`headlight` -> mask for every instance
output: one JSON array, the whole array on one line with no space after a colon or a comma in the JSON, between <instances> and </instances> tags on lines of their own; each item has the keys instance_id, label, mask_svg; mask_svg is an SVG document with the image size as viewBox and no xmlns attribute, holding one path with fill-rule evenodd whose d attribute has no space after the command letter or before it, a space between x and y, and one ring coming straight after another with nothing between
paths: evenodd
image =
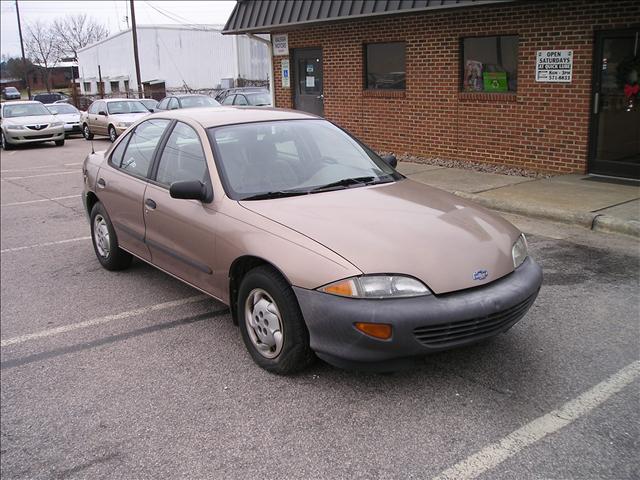
<instances>
[{"instance_id":1,"label":"headlight","mask_svg":"<svg viewBox=\"0 0 640 480\"><path fill-rule=\"evenodd\" d=\"M7 125L6 129L7 128L9 130L21 130L25 129L25 127L21 125Z\"/></svg>"},{"instance_id":2,"label":"headlight","mask_svg":"<svg viewBox=\"0 0 640 480\"><path fill-rule=\"evenodd\" d=\"M61 122L54 122L50 124L50 127L56 127L61 126L65 123Z\"/></svg>"},{"instance_id":3,"label":"headlight","mask_svg":"<svg viewBox=\"0 0 640 480\"><path fill-rule=\"evenodd\" d=\"M347 297L360 298L390 298L422 296L431 294L430 290L421 282L411 277L392 275L369 275L365 276L352 277L318 288L319 291L330 294Z\"/></svg>"},{"instance_id":4,"label":"headlight","mask_svg":"<svg viewBox=\"0 0 640 480\"><path fill-rule=\"evenodd\" d=\"M128 128L131 124L131 122L121 122L116 124L118 128Z\"/></svg>"},{"instance_id":5,"label":"headlight","mask_svg":"<svg viewBox=\"0 0 640 480\"><path fill-rule=\"evenodd\" d=\"M528 248L526 239L524 235L525 234L521 234L517 241L514 244L512 248L512 256L513 260L514 268L518 268L524 261L528 255Z\"/></svg>"}]
</instances>

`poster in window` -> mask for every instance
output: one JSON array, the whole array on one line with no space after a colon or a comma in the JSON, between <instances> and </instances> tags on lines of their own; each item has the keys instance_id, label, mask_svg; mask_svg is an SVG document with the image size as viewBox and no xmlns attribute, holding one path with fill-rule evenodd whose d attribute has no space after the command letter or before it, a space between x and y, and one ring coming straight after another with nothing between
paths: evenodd
<instances>
[{"instance_id":1,"label":"poster in window","mask_svg":"<svg viewBox=\"0 0 640 480\"><path fill-rule=\"evenodd\" d=\"M504 92L508 91L507 78L506 72L484 72L483 75L484 92Z\"/></svg>"},{"instance_id":2,"label":"poster in window","mask_svg":"<svg viewBox=\"0 0 640 480\"><path fill-rule=\"evenodd\" d=\"M463 89L466 91L483 91L483 65L481 62L473 60L466 60L465 67Z\"/></svg>"},{"instance_id":3,"label":"poster in window","mask_svg":"<svg viewBox=\"0 0 640 480\"><path fill-rule=\"evenodd\" d=\"M313 76L306 76L306 87L309 88L314 88L315 86L315 77Z\"/></svg>"}]
</instances>

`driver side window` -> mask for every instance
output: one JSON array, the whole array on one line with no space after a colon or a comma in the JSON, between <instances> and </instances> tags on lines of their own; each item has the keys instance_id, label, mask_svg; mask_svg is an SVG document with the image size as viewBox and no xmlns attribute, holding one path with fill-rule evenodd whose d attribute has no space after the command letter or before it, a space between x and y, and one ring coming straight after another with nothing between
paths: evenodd
<instances>
[{"instance_id":1,"label":"driver side window","mask_svg":"<svg viewBox=\"0 0 640 480\"><path fill-rule=\"evenodd\" d=\"M156 181L166 186L168 186L177 181L184 181L199 180L204 184L208 183L208 175L206 161L200 140L195 130L184 123L178 122L169 137L160 158L156 177Z\"/></svg>"},{"instance_id":2,"label":"driver side window","mask_svg":"<svg viewBox=\"0 0 640 480\"><path fill-rule=\"evenodd\" d=\"M235 95L229 95L223 100L222 105L232 105L235 97Z\"/></svg>"},{"instance_id":3,"label":"driver side window","mask_svg":"<svg viewBox=\"0 0 640 480\"><path fill-rule=\"evenodd\" d=\"M125 151L120 166L121 170L131 173L136 176L147 177L156 147L170 121L165 119L152 119L144 122L138 125L132 134Z\"/></svg>"}]
</instances>

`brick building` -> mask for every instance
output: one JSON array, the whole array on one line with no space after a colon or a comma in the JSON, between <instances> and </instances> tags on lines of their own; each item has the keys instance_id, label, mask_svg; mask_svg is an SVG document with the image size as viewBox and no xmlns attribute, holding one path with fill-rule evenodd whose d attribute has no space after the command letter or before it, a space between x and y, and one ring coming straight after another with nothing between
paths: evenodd
<instances>
[{"instance_id":1,"label":"brick building","mask_svg":"<svg viewBox=\"0 0 640 480\"><path fill-rule=\"evenodd\" d=\"M493 1L489 0L357 1L277 1L239 0L224 30L228 34L271 33L276 107L303 109L321 115L347 129L378 150L418 156L477 161L551 172L578 172L640 179L640 96L638 92L639 58L640 2L632 0Z\"/></svg>"}]
</instances>

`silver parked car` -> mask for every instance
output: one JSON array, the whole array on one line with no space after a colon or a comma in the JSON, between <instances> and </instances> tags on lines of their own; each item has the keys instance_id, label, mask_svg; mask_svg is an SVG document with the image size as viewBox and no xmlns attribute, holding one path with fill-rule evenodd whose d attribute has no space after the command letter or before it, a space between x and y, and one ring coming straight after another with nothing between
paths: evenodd
<instances>
[{"instance_id":1,"label":"silver parked car","mask_svg":"<svg viewBox=\"0 0 640 480\"><path fill-rule=\"evenodd\" d=\"M17 145L37 143L41 143L53 140L58 147L64 145L65 137L63 122L56 118L40 101L12 101L3 103L0 109L1 141L3 150L8 150Z\"/></svg>"},{"instance_id":2,"label":"silver parked car","mask_svg":"<svg viewBox=\"0 0 640 480\"><path fill-rule=\"evenodd\" d=\"M76 133L78 134L82 134L81 118L81 113L75 106L65 103L56 103L45 105L52 114L57 115L57 120L64 122L64 129L66 136Z\"/></svg>"}]
</instances>

